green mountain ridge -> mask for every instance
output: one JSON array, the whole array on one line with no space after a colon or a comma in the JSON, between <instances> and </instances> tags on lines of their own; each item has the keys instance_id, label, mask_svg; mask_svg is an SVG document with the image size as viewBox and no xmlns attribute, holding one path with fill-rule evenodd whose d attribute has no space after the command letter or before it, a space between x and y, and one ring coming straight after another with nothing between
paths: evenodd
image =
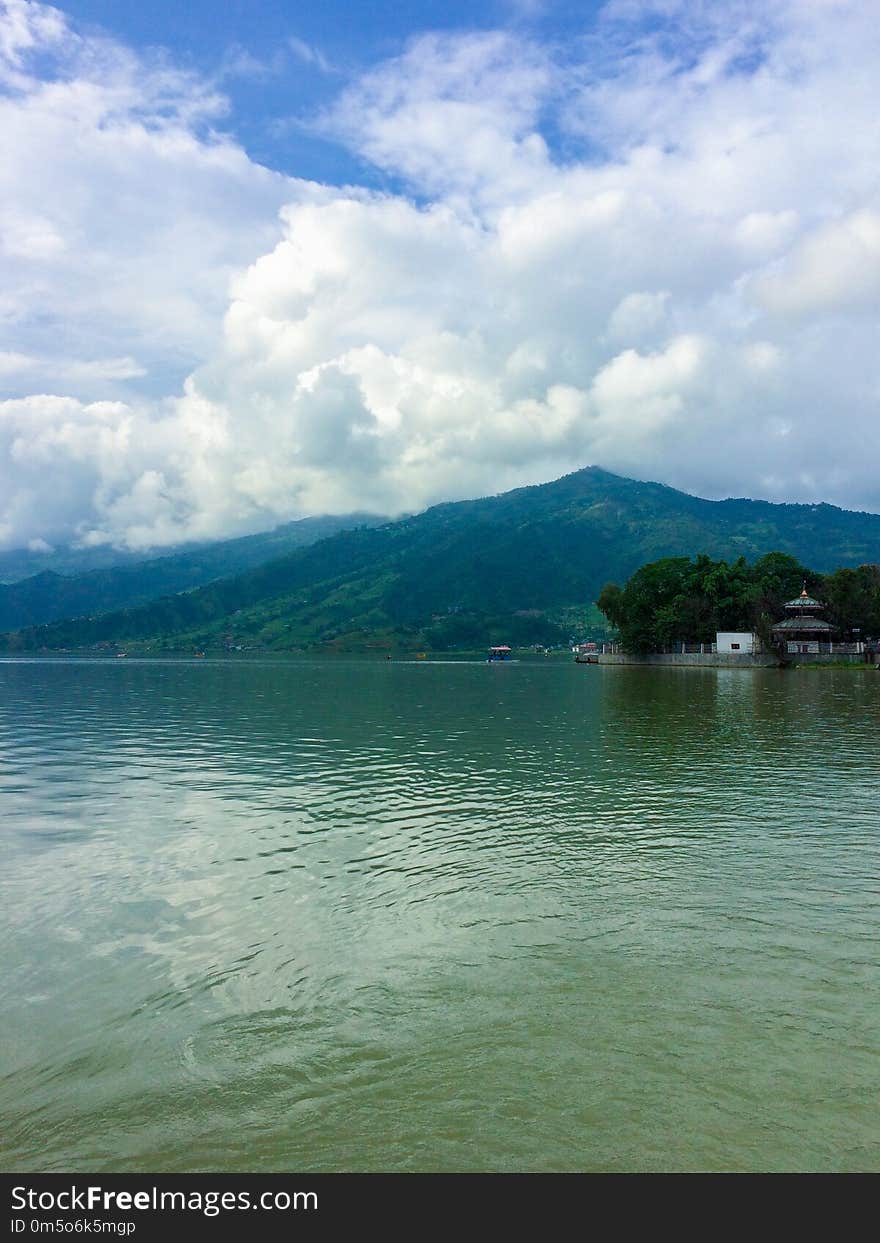
<instances>
[{"instance_id":1,"label":"green mountain ridge","mask_svg":"<svg viewBox=\"0 0 880 1243\"><path fill-rule=\"evenodd\" d=\"M590 466L555 481L477 500L441 504L411 518L340 533L246 572L138 608L26 630L5 638L5 647L23 650L91 647L97 645L142 642L159 649L239 645L281 649L319 644L354 649L371 646L452 648L503 640L516 644L563 642L573 630L582 632L600 590L609 579L624 580L647 561L702 552L714 558L756 558L772 550L785 551L821 571L880 560L880 515L842 510L829 505L782 505L742 499L708 501L656 483L638 482Z\"/></svg>"},{"instance_id":2,"label":"green mountain ridge","mask_svg":"<svg viewBox=\"0 0 880 1243\"><path fill-rule=\"evenodd\" d=\"M168 594L191 590L223 577L242 572L342 530L387 522L387 518L356 513L348 515L311 517L283 524L267 532L197 546L151 558L131 557L117 564L97 567L80 573L66 574L50 569L0 586L0 633L85 614L102 613L147 603Z\"/></svg>"}]
</instances>

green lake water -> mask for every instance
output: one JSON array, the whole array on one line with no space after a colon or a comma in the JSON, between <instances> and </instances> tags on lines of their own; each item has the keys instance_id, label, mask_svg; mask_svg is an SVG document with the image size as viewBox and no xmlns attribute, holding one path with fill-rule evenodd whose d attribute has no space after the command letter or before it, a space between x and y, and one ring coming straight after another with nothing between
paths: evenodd
<instances>
[{"instance_id":1,"label":"green lake water","mask_svg":"<svg viewBox=\"0 0 880 1243\"><path fill-rule=\"evenodd\" d=\"M880 870L880 673L841 671L604 668L557 661L511 664L274 659L134 661L0 660L0 955L0 1157L3 1169L40 1171L291 1170L863 1170L880 1168L880 976L877 917Z\"/></svg>"}]
</instances>

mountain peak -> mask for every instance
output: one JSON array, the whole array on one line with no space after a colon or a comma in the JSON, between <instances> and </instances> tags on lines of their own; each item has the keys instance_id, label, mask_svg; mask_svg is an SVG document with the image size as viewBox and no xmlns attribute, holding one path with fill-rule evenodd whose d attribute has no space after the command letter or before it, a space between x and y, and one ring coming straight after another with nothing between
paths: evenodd
<instances>
[{"instance_id":1,"label":"mountain peak","mask_svg":"<svg viewBox=\"0 0 880 1243\"><path fill-rule=\"evenodd\" d=\"M588 465L554 481L480 499L443 504L395 522L342 532L232 576L119 613L39 627L9 640L9 647L67 647L142 640L161 646L203 648L234 639L241 646L295 647L314 643L361 646L368 643L478 646L491 635L504 642L550 641L564 633L570 617L585 616L606 581L623 581L648 560L704 553L716 559L756 558L770 551L788 552L818 571L880 560L880 515L857 514L827 506L793 506L746 500L709 501L660 484L629 479ZM85 590L78 614L98 612ZM222 544L213 553L222 560Z\"/></svg>"}]
</instances>

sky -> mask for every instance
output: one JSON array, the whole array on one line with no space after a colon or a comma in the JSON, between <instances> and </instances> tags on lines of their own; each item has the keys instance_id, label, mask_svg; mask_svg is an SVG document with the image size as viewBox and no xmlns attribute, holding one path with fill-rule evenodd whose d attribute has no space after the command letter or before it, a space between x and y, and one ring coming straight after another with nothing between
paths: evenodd
<instances>
[{"instance_id":1,"label":"sky","mask_svg":"<svg viewBox=\"0 0 880 1243\"><path fill-rule=\"evenodd\" d=\"M880 145L876 87L880 40L877 0L612 0L604 5L543 0L345 2L72 0L64 6L0 0L0 547L109 544L139 550L243 534L308 514L367 510L390 515L551 479L588 464L710 497L745 496L880 511Z\"/></svg>"}]
</instances>

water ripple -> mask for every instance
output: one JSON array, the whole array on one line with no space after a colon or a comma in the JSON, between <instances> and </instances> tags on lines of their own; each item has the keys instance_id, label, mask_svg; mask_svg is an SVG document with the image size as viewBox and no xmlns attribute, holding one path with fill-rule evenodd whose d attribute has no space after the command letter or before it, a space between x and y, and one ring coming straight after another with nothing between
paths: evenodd
<instances>
[{"instance_id":1,"label":"water ripple","mask_svg":"<svg viewBox=\"0 0 880 1243\"><path fill-rule=\"evenodd\" d=\"M874 1010L880 781L868 747L880 724L880 679L848 671L781 675L775 671L589 669L547 662L496 671L483 665L324 661L69 661L0 661L0 792L5 863L0 880L0 948L9 970L2 1008L1 1149L8 1169L876 1169L878 1073Z\"/></svg>"}]
</instances>

